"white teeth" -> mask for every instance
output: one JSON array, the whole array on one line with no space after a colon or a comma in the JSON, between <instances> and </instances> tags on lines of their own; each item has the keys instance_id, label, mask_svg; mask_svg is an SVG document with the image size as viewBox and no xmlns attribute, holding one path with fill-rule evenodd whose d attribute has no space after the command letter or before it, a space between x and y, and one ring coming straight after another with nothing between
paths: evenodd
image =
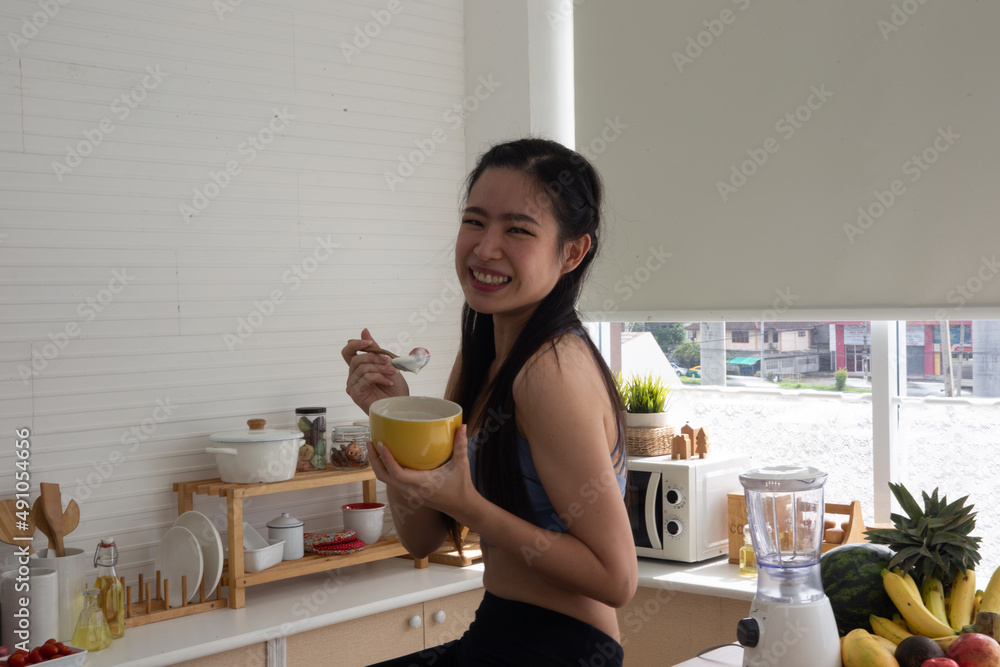
<instances>
[{"instance_id":1,"label":"white teeth","mask_svg":"<svg viewBox=\"0 0 1000 667\"><path fill-rule=\"evenodd\" d=\"M486 284L504 284L510 281L512 278L485 274L473 270L474 277L479 281Z\"/></svg>"}]
</instances>

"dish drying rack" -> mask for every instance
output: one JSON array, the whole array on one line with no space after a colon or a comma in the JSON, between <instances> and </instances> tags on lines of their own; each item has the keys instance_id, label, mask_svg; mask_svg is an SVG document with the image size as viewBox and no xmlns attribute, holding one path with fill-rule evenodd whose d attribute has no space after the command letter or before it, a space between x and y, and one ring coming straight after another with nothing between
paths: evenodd
<instances>
[{"instance_id":1,"label":"dish drying rack","mask_svg":"<svg viewBox=\"0 0 1000 667\"><path fill-rule=\"evenodd\" d=\"M138 577L138 596L133 604L131 586L125 586L125 577L120 577L125 591L125 625L126 629L151 623L227 607L227 599L220 597L220 586L215 587L214 598L206 598L204 580L200 582L197 602L188 602L188 589L186 576L181 576L182 605L170 607L169 600L170 581L166 579L161 580L160 571L155 572L155 589L151 589L153 582L149 581L144 582L142 573Z\"/></svg>"},{"instance_id":2,"label":"dish drying rack","mask_svg":"<svg viewBox=\"0 0 1000 667\"><path fill-rule=\"evenodd\" d=\"M178 496L178 515L193 510L193 498L195 494L225 498L227 506L227 537L229 557L224 564L220 586L229 586L228 607L235 609L245 608L246 604L246 589L251 586L383 559L410 555L396 537L386 536L358 552L342 555L307 554L298 560L284 561L263 571L248 573L245 569L243 545L244 500L257 496L322 488L361 481L364 502L377 502L376 479L372 469L367 467L359 470L337 470L330 468L323 470L296 472L293 478L287 481L251 484L225 483L220 478L174 483L173 487ZM427 568L428 558L414 559L414 568ZM224 598L220 606L226 606Z\"/></svg>"}]
</instances>

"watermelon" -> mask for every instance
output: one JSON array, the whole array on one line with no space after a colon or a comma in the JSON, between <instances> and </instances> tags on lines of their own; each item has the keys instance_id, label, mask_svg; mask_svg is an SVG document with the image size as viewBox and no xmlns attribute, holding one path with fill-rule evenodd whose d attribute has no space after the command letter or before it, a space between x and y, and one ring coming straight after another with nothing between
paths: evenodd
<instances>
[{"instance_id":1,"label":"watermelon","mask_svg":"<svg viewBox=\"0 0 1000 667\"><path fill-rule=\"evenodd\" d=\"M862 628L871 631L869 616L873 614L888 618L899 612L885 591L881 573L894 553L888 546L866 543L852 543L835 547L821 556L820 569L824 590L831 603L840 635L844 636L853 629Z\"/></svg>"}]
</instances>

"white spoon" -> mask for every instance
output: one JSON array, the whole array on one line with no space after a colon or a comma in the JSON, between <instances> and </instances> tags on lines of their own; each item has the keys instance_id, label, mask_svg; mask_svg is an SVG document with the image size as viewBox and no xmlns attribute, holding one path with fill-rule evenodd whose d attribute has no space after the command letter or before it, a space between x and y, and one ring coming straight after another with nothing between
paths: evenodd
<instances>
[{"instance_id":1,"label":"white spoon","mask_svg":"<svg viewBox=\"0 0 1000 667\"><path fill-rule=\"evenodd\" d=\"M360 352L382 354L390 357L390 362L395 368L416 374L427 364L430 358L430 354L427 349L418 347L411 350L409 354L405 356L400 356L382 348L374 347L361 349Z\"/></svg>"}]
</instances>

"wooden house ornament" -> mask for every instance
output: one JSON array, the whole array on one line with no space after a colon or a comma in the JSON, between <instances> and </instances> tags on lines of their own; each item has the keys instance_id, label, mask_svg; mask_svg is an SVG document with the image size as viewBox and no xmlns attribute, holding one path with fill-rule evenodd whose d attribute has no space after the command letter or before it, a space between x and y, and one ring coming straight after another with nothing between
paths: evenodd
<instances>
[{"instance_id":1,"label":"wooden house ornament","mask_svg":"<svg viewBox=\"0 0 1000 667\"><path fill-rule=\"evenodd\" d=\"M703 459L706 458L710 448L709 437L703 426L695 432L694 441L694 455L698 456Z\"/></svg>"},{"instance_id":2,"label":"wooden house ornament","mask_svg":"<svg viewBox=\"0 0 1000 667\"><path fill-rule=\"evenodd\" d=\"M674 436L671 441L671 459L674 460L680 459L685 460L692 457L692 441L689 436L682 433Z\"/></svg>"}]
</instances>

